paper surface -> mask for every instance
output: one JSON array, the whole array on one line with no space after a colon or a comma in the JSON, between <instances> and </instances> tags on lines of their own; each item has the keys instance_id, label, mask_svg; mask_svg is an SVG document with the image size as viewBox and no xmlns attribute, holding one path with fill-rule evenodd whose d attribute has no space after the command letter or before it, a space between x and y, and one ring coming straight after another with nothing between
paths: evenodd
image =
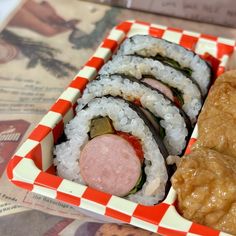
<instances>
[{"instance_id":1,"label":"paper surface","mask_svg":"<svg viewBox=\"0 0 236 236\"><path fill-rule=\"evenodd\" d=\"M48 12L55 16L60 16L61 27L55 27L51 24L43 24L27 25L23 22L19 22L19 17L15 17L0 35L0 136L0 151L6 153L0 161L0 167L4 168L10 157L9 145L12 141L11 150L17 149L70 82L80 68L89 58L111 28L115 25L127 19L136 19L192 30L199 31L199 25L180 20L132 11L74 0L70 0L70 4L64 0L50 0L50 7L41 1L27 1L40 4L37 12ZM76 209L68 205L27 191L11 184L4 173L0 181L0 235L24 235L31 230L36 235L79 235L81 223L91 221ZM202 32L216 34L227 37L236 37L236 30L226 30L222 27L216 26L201 25ZM19 127L13 126L20 122L28 125L19 131ZM31 211L27 209L35 209L58 216L52 216L36 211ZM14 226L8 227L7 222L14 222ZM34 15L34 5L32 11L30 16ZM235 66L235 59L230 65ZM46 10L42 11L42 4ZM43 13L40 17L47 17ZM34 22L32 17L30 22Z\"/></svg>"},{"instance_id":2,"label":"paper surface","mask_svg":"<svg viewBox=\"0 0 236 236\"><path fill-rule=\"evenodd\" d=\"M7 121L0 121L0 175L2 174L7 164L11 157L14 153L21 142L30 124L27 122L23 120L9 120ZM0 200L0 216L3 216L28 210L28 209L21 206L8 203L4 202L5 201ZM11 198L5 194L1 192L1 194L0 192L1 198L5 198L11 200Z\"/></svg>"},{"instance_id":3,"label":"paper surface","mask_svg":"<svg viewBox=\"0 0 236 236\"><path fill-rule=\"evenodd\" d=\"M157 0L146 0L144 5L143 0L88 0L88 1L104 3L133 9L161 14L189 19L190 20L194 20L202 22L212 23L219 24L227 26L236 27L236 2L233 0L228 0L224 1L218 0L213 0L209 1L201 0L196 1L194 0Z\"/></svg>"},{"instance_id":4,"label":"paper surface","mask_svg":"<svg viewBox=\"0 0 236 236\"><path fill-rule=\"evenodd\" d=\"M0 201L0 216L3 216L13 214L24 211L26 211L30 210L30 209L22 207L23 206L16 205L9 203L5 203L7 202Z\"/></svg>"},{"instance_id":5,"label":"paper surface","mask_svg":"<svg viewBox=\"0 0 236 236\"><path fill-rule=\"evenodd\" d=\"M55 18L60 21L61 28L54 27L50 28L51 23L40 25L32 19L33 25L28 25L23 22L20 17L21 11L29 11L26 7L22 8L19 12L4 30L0 34L0 68L1 72L0 79L0 174L1 175L8 161L22 142L26 138L43 116L49 109L76 74L80 68L94 51L104 36L112 27L118 23L116 17L119 13L119 9L111 9L103 6L99 7L75 0L70 2L70 4L63 0L52 1L46 5L39 1L30 1L30 14L38 17L45 17L45 11ZM26 209L18 206L6 204L5 202L17 204L29 208L37 209L51 214L78 219L84 218L82 214L70 206L59 202L27 191L10 184L4 173L0 181L0 216L15 213ZM14 22L15 17L19 22ZM24 129L20 134L19 129ZM54 33L51 36L52 28ZM40 10L42 14L38 16ZM48 19L44 18L43 22Z\"/></svg>"}]
</instances>

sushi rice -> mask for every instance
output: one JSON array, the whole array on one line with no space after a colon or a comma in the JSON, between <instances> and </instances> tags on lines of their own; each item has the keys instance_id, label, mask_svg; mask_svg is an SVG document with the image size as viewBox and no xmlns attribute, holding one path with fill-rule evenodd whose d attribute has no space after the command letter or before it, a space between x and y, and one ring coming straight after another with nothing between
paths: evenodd
<instances>
[{"instance_id":1,"label":"sushi rice","mask_svg":"<svg viewBox=\"0 0 236 236\"><path fill-rule=\"evenodd\" d=\"M128 79L126 79L118 75L114 75L110 76L102 75L100 78L89 83L83 93L82 97L78 101L78 105L76 109L78 114L88 102L92 100L96 97L100 97L108 95L119 96L127 100L132 102L138 99L143 107L149 110L154 116L161 118L160 124L165 130L165 136L163 141L168 151L171 155L177 155L182 153L186 145L186 139L188 135L188 129L186 125L184 117L182 117L178 108L171 103L169 99L165 98L162 94L157 91L150 88L141 83L134 82Z\"/></svg>"},{"instance_id":2,"label":"sushi rice","mask_svg":"<svg viewBox=\"0 0 236 236\"><path fill-rule=\"evenodd\" d=\"M190 79L185 76L180 72L176 70L169 66L167 66L158 61L151 59L147 58L143 58L132 56L117 56L103 66L100 71L100 75L104 75L119 74L123 75L132 76L140 80L145 76L150 75L164 83L168 85L177 89L182 92L184 101L182 108L189 117L191 121L192 125L194 125L196 121L197 117L202 106L202 98L201 93L197 85Z\"/></svg>"},{"instance_id":3,"label":"sushi rice","mask_svg":"<svg viewBox=\"0 0 236 236\"><path fill-rule=\"evenodd\" d=\"M145 173L147 178L141 190L133 194L128 195L126 198L130 200L141 204L150 205L156 204L164 198L166 185L168 180L168 176L165 161L163 155L162 155L150 129L135 111L124 100L111 97L104 97L100 98L96 98L89 102L84 109L77 113L74 119L69 122L66 126L65 131L68 141L65 142L56 146L54 153L56 156L54 163L57 167L58 175L66 179L74 181L78 183L85 184L80 172L78 161L79 161L81 151L89 139L88 133L90 129L91 120L96 117L101 116L108 116L113 122L115 130L129 133L140 139L145 159Z\"/></svg>"},{"instance_id":4,"label":"sushi rice","mask_svg":"<svg viewBox=\"0 0 236 236\"><path fill-rule=\"evenodd\" d=\"M130 38L126 39L116 54L120 56L123 55L139 55L145 57L153 57L153 58L159 54L164 57L170 58L174 60L180 64L182 68L190 68L192 71L191 77L199 86L201 90L203 96L206 96L209 88L211 75L211 69L209 65L195 53L177 44L158 38L150 36L144 35L137 35Z\"/></svg>"}]
</instances>

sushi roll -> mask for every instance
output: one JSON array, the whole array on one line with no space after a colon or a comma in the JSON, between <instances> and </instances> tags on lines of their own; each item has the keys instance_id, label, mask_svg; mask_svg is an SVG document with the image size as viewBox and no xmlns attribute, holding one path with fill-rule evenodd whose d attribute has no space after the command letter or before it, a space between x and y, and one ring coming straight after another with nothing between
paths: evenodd
<instances>
[{"instance_id":1,"label":"sushi roll","mask_svg":"<svg viewBox=\"0 0 236 236\"><path fill-rule=\"evenodd\" d=\"M165 64L169 65L174 68L178 70L194 81L198 84L201 90L202 95L205 97L208 91L210 85L211 77L211 68L208 63L201 59L198 55L191 51L177 44L158 38L150 36L144 35L137 35L132 37L125 40L118 51L118 55L137 55L143 57L161 61Z\"/></svg>"},{"instance_id":2,"label":"sushi roll","mask_svg":"<svg viewBox=\"0 0 236 236\"><path fill-rule=\"evenodd\" d=\"M100 75L109 75L116 74L123 75L135 78L161 91L174 102L177 106L181 107L191 120L192 126L194 126L198 115L202 106L202 98L200 90L197 84L187 77L180 72L167 65L166 65L161 62L148 58L142 58L134 56L117 56L104 65L100 71Z\"/></svg>"},{"instance_id":3,"label":"sushi roll","mask_svg":"<svg viewBox=\"0 0 236 236\"><path fill-rule=\"evenodd\" d=\"M85 105L96 97L101 97L109 95L121 97L126 100L136 104L143 108L143 111L154 127L163 139L163 141L170 155L180 155L185 148L188 136L191 129L191 124L188 118L182 110L174 105L174 103L158 90L157 90L142 82L126 76L114 75L101 75L99 78L89 83L83 93L82 97L78 101L77 112L79 112L83 109Z\"/></svg>"},{"instance_id":4,"label":"sushi roll","mask_svg":"<svg viewBox=\"0 0 236 236\"><path fill-rule=\"evenodd\" d=\"M66 179L87 185L98 190L122 197L141 204L150 205L154 205L161 201L165 197L168 180L168 171L165 159L169 155L160 137L154 131L153 127L144 114L138 107L122 99L109 96L108 97L94 98L81 110L75 116L66 126L65 133L68 140L60 144L55 147L54 153L56 157L54 163L57 167L58 175Z\"/></svg>"}]
</instances>

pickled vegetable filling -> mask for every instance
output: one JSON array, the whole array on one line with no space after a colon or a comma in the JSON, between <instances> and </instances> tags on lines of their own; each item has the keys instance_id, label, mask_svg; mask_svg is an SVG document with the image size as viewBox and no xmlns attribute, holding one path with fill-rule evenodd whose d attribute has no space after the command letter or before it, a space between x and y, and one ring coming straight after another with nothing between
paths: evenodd
<instances>
[{"instance_id":1,"label":"pickled vegetable filling","mask_svg":"<svg viewBox=\"0 0 236 236\"><path fill-rule=\"evenodd\" d=\"M143 165L140 177L137 183L134 188L130 191L128 195L130 194L134 194L138 191L141 190L143 185L146 181L146 175L144 170L144 166Z\"/></svg>"},{"instance_id":2,"label":"pickled vegetable filling","mask_svg":"<svg viewBox=\"0 0 236 236\"><path fill-rule=\"evenodd\" d=\"M177 106L181 108L184 104L183 94L177 89L172 87L171 86L171 90L174 96L174 102Z\"/></svg>"},{"instance_id":3,"label":"pickled vegetable filling","mask_svg":"<svg viewBox=\"0 0 236 236\"><path fill-rule=\"evenodd\" d=\"M181 72L188 77L191 77L193 71L191 71L193 70L187 67L182 67L179 62L176 61L171 58L162 56L163 55L158 54L153 58L160 61L167 65L168 65Z\"/></svg>"},{"instance_id":4,"label":"pickled vegetable filling","mask_svg":"<svg viewBox=\"0 0 236 236\"><path fill-rule=\"evenodd\" d=\"M100 135L107 134L111 134L115 132L112 125L111 120L107 117L97 117L91 121L90 133L90 137L91 139Z\"/></svg>"}]
</instances>

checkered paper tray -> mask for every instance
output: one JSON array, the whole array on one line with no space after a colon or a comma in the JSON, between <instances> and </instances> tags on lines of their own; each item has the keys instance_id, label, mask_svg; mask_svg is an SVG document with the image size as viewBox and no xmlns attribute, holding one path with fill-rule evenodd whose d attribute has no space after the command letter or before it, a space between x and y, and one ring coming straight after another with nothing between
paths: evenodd
<instances>
[{"instance_id":1,"label":"checkered paper tray","mask_svg":"<svg viewBox=\"0 0 236 236\"><path fill-rule=\"evenodd\" d=\"M53 151L54 145L62 134L65 124L69 122L74 116L74 110L77 100L80 96L84 88L89 81L95 78L99 70L106 61L110 59L113 54L125 38L138 34L146 34L165 39L172 42L177 43L195 52L200 55L207 53L220 60L220 64L217 70L217 75L224 72L230 55L234 52L236 44L234 40L227 39L169 27L131 20L123 22L112 29L108 35L103 41L94 54L82 68L62 94L15 154L10 161L7 168L7 174L10 181L17 186L42 195L68 203L101 215L111 217L147 230L165 235L210 235L214 236L219 235L223 236L228 234L191 222L179 215L175 208L176 198L175 191L171 188L165 200L160 204L153 206L144 206L91 188L62 178L56 175L53 163ZM195 129L189 144L193 143L197 136L197 130Z\"/></svg>"}]
</instances>

